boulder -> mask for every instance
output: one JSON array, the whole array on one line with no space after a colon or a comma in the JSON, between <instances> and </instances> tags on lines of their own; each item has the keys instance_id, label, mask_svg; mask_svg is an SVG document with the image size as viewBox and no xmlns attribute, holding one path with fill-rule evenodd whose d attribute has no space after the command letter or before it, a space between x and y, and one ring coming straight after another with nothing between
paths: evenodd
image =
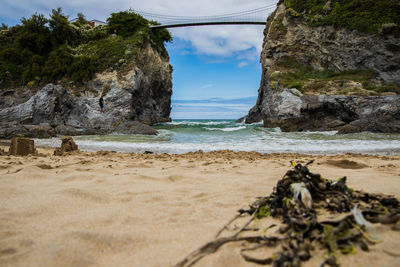
<instances>
[{"instance_id":1,"label":"boulder","mask_svg":"<svg viewBox=\"0 0 400 267\"><path fill-rule=\"evenodd\" d=\"M347 125L346 125L340 128L338 133L340 134L344 134L355 133L359 132L359 128L355 126L349 124Z\"/></svg>"},{"instance_id":2,"label":"boulder","mask_svg":"<svg viewBox=\"0 0 400 267\"><path fill-rule=\"evenodd\" d=\"M9 151L9 155L13 155L24 156L31 154L36 154L37 152L34 145L34 140L26 138L19 137L16 137L12 138L10 147Z\"/></svg>"},{"instance_id":3,"label":"boulder","mask_svg":"<svg viewBox=\"0 0 400 267\"><path fill-rule=\"evenodd\" d=\"M235 122L238 123L244 123L246 119L246 116L242 117L236 120Z\"/></svg>"},{"instance_id":4,"label":"boulder","mask_svg":"<svg viewBox=\"0 0 400 267\"><path fill-rule=\"evenodd\" d=\"M286 132L295 131L337 131L340 133L351 133L367 131L387 133L396 132L400 132L400 96L395 95L391 96L370 96L366 97L362 96L324 95L314 96L310 95L306 95L293 99L282 97L282 94L286 95L286 89L281 92L274 93L265 103L269 103L264 108L264 126L268 128L280 127L282 131Z\"/></svg>"},{"instance_id":5,"label":"boulder","mask_svg":"<svg viewBox=\"0 0 400 267\"><path fill-rule=\"evenodd\" d=\"M55 152L54 150L54 155L59 156L60 156L67 152L77 151L78 149L78 147L74 141L72 137L64 137L66 138L62 138L62 143L60 148L56 148Z\"/></svg>"},{"instance_id":6,"label":"boulder","mask_svg":"<svg viewBox=\"0 0 400 267\"><path fill-rule=\"evenodd\" d=\"M0 129L0 138L5 139L10 139L13 137L17 136L31 138L48 138L56 136L56 132L48 123L44 123L37 125L26 125L15 123L2 123Z\"/></svg>"},{"instance_id":7,"label":"boulder","mask_svg":"<svg viewBox=\"0 0 400 267\"><path fill-rule=\"evenodd\" d=\"M136 121L132 121L130 122L126 122L120 125L116 130L118 132L124 134L133 134L152 135L157 135L158 133L155 129L148 125Z\"/></svg>"}]
</instances>

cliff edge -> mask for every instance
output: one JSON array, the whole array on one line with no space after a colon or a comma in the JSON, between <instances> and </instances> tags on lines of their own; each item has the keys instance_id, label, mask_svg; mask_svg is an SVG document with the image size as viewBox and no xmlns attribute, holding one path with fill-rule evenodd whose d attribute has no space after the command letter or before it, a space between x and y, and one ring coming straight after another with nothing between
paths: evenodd
<instances>
[{"instance_id":1,"label":"cliff edge","mask_svg":"<svg viewBox=\"0 0 400 267\"><path fill-rule=\"evenodd\" d=\"M246 118L246 124L263 120L265 127L279 127L284 131L323 130L336 130L342 133L366 131L379 132L400 132L400 39L397 32L399 26L394 23L383 23L377 33L363 32L341 26L319 25L315 21L324 20L324 15L310 15L311 11L304 9L300 12L287 6L293 1L279 1L276 10L269 16L264 34L263 48L261 53L262 77L256 105L249 112ZM338 8L337 1L326 1L323 11L327 19Z\"/></svg>"}]
</instances>

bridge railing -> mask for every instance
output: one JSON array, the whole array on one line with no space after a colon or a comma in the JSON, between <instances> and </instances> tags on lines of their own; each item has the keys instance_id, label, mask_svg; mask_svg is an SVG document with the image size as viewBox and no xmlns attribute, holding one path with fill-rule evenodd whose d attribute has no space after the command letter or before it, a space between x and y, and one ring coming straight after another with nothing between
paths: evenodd
<instances>
[{"instance_id":1,"label":"bridge railing","mask_svg":"<svg viewBox=\"0 0 400 267\"><path fill-rule=\"evenodd\" d=\"M272 10L277 6L275 4L255 9L233 13L221 15L209 16L180 16L164 15L146 12L135 10L130 10L142 16L150 21L156 21L160 25L156 25L150 26L154 28L161 27L167 28L168 27L180 27L189 26L204 25L227 24L265 24L267 17Z\"/></svg>"}]
</instances>

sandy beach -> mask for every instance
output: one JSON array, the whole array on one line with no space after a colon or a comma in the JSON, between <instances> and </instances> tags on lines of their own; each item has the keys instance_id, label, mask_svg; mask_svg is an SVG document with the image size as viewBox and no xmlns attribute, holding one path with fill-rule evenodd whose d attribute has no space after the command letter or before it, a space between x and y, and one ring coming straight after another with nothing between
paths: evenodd
<instances>
[{"instance_id":1,"label":"sandy beach","mask_svg":"<svg viewBox=\"0 0 400 267\"><path fill-rule=\"evenodd\" d=\"M224 151L207 153L198 152L181 155L121 154L110 152L76 152L63 156L52 156L53 150L39 149L39 155L22 157L12 156L0 156L0 266L173 266L194 250L215 238L216 232L236 214L238 209L246 208L260 196L270 195L276 183L290 168L290 160L302 163L315 159L310 169L326 178L335 179L347 175L349 187L373 193L384 193L400 198L400 156L369 156L359 155L313 156L290 154L261 155L257 153ZM400 266L400 232L391 231L389 226L375 225L376 230L384 241L371 247L368 253L360 250L354 255L340 256L341 266ZM244 261L239 252L241 246L240 242L226 245L215 253L200 260L195 266L259 266ZM319 266L324 255L315 250L316 257L301 266Z\"/></svg>"}]
</instances>

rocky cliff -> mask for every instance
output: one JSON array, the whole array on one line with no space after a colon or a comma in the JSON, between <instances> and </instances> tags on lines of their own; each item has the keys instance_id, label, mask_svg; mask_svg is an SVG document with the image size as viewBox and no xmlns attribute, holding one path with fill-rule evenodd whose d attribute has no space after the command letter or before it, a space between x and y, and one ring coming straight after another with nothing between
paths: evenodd
<instances>
[{"instance_id":1,"label":"rocky cliff","mask_svg":"<svg viewBox=\"0 0 400 267\"><path fill-rule=\"evenodd\" d=\"M170 121L172 85L171 68L168 56L154 49L149 43L141 47L131 62L120 61L118 66L113 69L96 74L94 79L86 83L82 89L71 86L49 84L38 90L26 88L13 89L13 88L2 89L0 93L0 138L8 138L17 135L48 137L54 135L103 134L112 132L131 133L144 133L155 134L153 130L142 125L138 126L138 122L149 125L156 123ZM104 98L105 105L103 115L99 109L99 99L102 94Z\"/></svg>"},{"instance_id":2,"label":"rocky cliff","mask_svg":"<svg viewBox=\"0 0 400 267\"><path fill-rule=\"evenodd\" d=\"M369 34L331 26L324 26L312 27L295 10L286 7L284 1L279 1L277 8L268 18L261 56L262 76L257 103L249 112L246 118L247 124L263 120L265 127L280 127L285 131L320 130L337 130L342 133L363 131L384 132L400 132L400 98L399 94L400 78L400 39L391 35Z\"/></svg>"}]
</instances>

